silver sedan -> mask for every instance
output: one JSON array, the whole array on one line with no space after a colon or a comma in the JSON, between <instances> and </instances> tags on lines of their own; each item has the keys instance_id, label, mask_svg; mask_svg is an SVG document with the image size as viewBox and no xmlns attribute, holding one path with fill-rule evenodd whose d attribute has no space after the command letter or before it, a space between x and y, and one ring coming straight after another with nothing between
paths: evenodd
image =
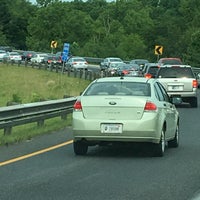
<instances>
[{"instance_id":1,"label":"silver sedan","mask_svg":"<svg viewBox=\"0 0 200 200\"><path fill-rule=\"evenodd\" d=\"M179 114L175 106L172 102L174 101L173 97L170 99L167 93L161 84L156 79L148 79L141 77L108 77L106 78L101 78L94 81L89 85L78 99L74 105L73 116L73 131L74 141L73 146L75 154L80 155L86 154L88 150L88 146L106 144L111 144L120 142L124 143L141 142L153 143L153 149L152 149L156 156L163 156L165 149L167 143L169 147L178 147L179 141Z\"/></svg>"}]
</instances>

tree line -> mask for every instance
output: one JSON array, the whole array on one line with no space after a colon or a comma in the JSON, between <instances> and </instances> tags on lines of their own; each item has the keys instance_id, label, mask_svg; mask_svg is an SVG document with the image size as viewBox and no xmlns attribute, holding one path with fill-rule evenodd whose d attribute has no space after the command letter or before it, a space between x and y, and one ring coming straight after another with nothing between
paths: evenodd
<instances>
[{"instance_id":1,"label":"tree line","mask_svg":"<svg viewBox=\"0 0 200 200\"><path fill-rule=\"evenodd\" d=\"M154 62L160 57L180 57L186 63L196 67L200 64L200 28L200 22L199 18L200 14L200 0L117 0L110 2L103 0L91 0L85 1L79 0L75 0L71 2L63 2L59 0L37 0L37 4L33 4L26 0L0 0L0 46L5 45L12 46L17 49L24 50L30 50L46 52L53 52L63 51L63 43L70 43L70 51L72 55L102 58L112 56L120 57L125 60L129 60L137 58L144 58ZM162 55L155 55L155 45L163 46L163 50ZM57 41L57 48L51 49L51 41Z\"/></svg>"}]
</instances>

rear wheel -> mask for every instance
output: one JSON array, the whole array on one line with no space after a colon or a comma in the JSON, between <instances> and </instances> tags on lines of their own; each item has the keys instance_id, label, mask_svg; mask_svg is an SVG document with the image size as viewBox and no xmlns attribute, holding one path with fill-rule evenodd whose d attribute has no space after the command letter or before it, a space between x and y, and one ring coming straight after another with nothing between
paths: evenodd
<instances>
[{"instance_id":1,"label":"rear wheel","mask_svg":"<svg viewBox=\"0 0 200 200\"><path fill-rule=\"evenodd\" d=\"M73 144L74 152L76 155L85 155L86 154L88 150L88 146L85 142L81 141L77 141L75 142L74 140Z\"/></svg>"},{"instance_id":2,"label":"rear wheel","mask_svg":"<svg viewBox=\"0 0 200 200\"><path fill-rule=\"evenodd\" d=\"M168 141L168 146L170 147L174 147L175 148L179 146L179 125L177 124L175 135L174 139L170 141Z\"/></svg>"},{"instance_id":3,"label":"rear wheel","mask_svg":"<svg viewBox=\"0 0 200 200\"><path fill-rule=\"evenodd\" d=\"M165 141L165 134L164 130L162 130L161 135L161 136L159 144L155 144L155 156L162 157L164 155L166 142Z\"/></svg>"}]
</instances>

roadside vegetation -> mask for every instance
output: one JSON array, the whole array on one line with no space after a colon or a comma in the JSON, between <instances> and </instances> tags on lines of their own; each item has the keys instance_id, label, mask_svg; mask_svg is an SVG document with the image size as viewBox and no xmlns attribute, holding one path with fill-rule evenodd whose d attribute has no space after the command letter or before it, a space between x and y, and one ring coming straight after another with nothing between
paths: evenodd
<instances>
[{"instance_id":1,"label":"roadside vegetation","mask_svg":"<svg viewBox=\"0 0 200 200\"><path fill-rule=\"evenodd\" d=\"M47 100L61 99L65 96L78 96L84 89L89 83L89 81L82 79L77 78L69 77L65 74L58 73L21 66L22 67L14 66L10 66L0 63L0 106L3 107L9 104L24 104L33 102L37 102ZM46 120L43 127L38 127L36 123L32 123L20 126L12 127L12 134L8 135L4 135L4 129L0 130L0 145L15 143L24 140L28 140L37 135L46 134L50 132L62 129L67 126L71 126L71 114L69 114L66 120L62 119L58 117Z\"/></svg>"},{"instance_id":2,"label":"roadside vegetation","mask_svg":"<svg viewBox=\"0 0 200 200\"><path fill-rule=\"evenodd\" d=\"M66 42L70 44L70 51L72 55L77 55L85 57L92 57L103 58L111 56L121 57L124 60L130 60L136 58L144 58L154 62L158 59L154 52L155 45L163 46L163 52L162 57L180 57L184 62L198 68L200 61L199 52L200 54L200 22L199 17L200 1L194 0L115 0L111 1L101 0L76 0L72 1L50 0L36 0L36 4L32 4L27 0L0 0L0 8L1 12L0 25L0 45L11 46L18 50L31 50L39 52L63 51L63 44ZM57 41L57 49L51 49L50 45L52 41Z\"/></svg>"}]
</instances>

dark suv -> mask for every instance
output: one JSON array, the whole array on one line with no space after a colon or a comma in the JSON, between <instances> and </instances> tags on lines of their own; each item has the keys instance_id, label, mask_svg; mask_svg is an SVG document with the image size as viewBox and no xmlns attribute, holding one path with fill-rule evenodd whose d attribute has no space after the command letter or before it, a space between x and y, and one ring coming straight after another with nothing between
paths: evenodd
<instances>
[{"instance_id":1,"label":"dark suv","mask_svg":"<svg viewBox=\"0 0 200 200\"><path fill-rule=\"evenodd\" d=\"M26 61L30 61L34 54L35 56L36 52L32 51L24 51L22 54L22 60Z\"/></svg>"},{"instance_id":2,"label":"dark suv","mask_svg":"<svg viewBox=\"0 0 200 200\"><path fill-rule=\"evenodd\" d=\"M181 98L183 102L187 102L190 103L191 107L196 107L198 106L197 95L198 82L194 73L193 72L192 67L188 65L166 65L161 67L160 67L156 76L161 83L162 83L166 90L169 96L176 96Z\"/></svg>"}]
</instances>

